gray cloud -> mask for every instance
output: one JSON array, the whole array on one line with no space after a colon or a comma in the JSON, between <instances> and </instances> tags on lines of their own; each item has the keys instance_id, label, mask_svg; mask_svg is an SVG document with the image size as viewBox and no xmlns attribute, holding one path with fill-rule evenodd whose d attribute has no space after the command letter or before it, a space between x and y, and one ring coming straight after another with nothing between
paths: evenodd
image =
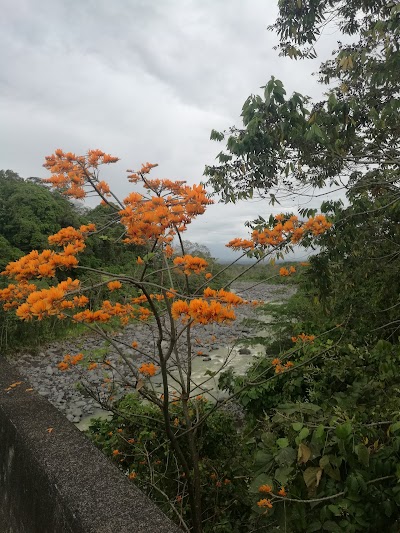
<instances>
[{"instance_id":1,"label":"gray cloud","mask_svg":"<svg viewBox=\"0 0 400 533\"><path fill-rule=\"evenodd\" d=\"M105 170L104 176L121 197L129 192L124 169L137 167L144 161L159 162L158 176L186 180L192 183L201 181L205 164L211 164L221 147L209 140L210 129L224 129L239 121L241 106L250 93L255 93L273 75L283 80L289 93L295 90L317 97L322 93L312 75L319 62L296 63L279 57L273 47L278 39L266 29L278 13L275 3L262 0L232 0L228 3L221 0L167 0L151 2L147 0L35 0L3 0L0 27L0 117L2 127L0 149L0 168L12 168L23 176L46 176L41 166L44 157L59 147L79 153L97 147L120 157L122 162ZM243 202L234 206L212 206L203 217L195 221L185 237L209 245L215 255L224 255L223 245L233 237L247 235L242 223L260 213L268 216L272 208L265 203ZM336 41L334 35L321 42L322 54L326 56ZM289 208L297 207L289 200Z\"/></svg>"}]
</instances>

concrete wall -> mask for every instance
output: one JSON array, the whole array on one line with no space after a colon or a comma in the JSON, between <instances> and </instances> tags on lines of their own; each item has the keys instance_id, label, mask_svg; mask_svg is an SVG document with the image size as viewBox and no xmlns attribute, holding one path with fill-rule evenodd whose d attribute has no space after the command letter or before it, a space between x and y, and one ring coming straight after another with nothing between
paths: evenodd
<instances>
[{"instance_id":1,"label":"concrete wall","mask_svg":"<svg viewBox=\"0 0 400 533\"><path fill-rule=\"evenodd\" d=\"M175 533L179 531L144 494L139 490L59 412L46 400L33 391L27 391L30 387L27 382L7 390L11 384L23 380L18 373L0 356L0 533Z\"/></svg>"}]
</instances>

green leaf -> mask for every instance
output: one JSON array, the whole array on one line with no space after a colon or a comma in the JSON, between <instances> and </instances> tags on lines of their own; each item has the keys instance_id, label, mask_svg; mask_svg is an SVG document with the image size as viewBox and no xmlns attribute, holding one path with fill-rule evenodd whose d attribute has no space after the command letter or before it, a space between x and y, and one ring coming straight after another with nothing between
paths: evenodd
<instances>
[{"instance_id":1,"label":"green leaf","mask_svg":"<svg viewBox=\"0 0 400 533\"><path fill-rule=\"evenodd\" d=\"M315 404L309 403L301 403L300 405L299 403L300 410L299 408L300 411L305 413L314 414L322 409L321 408L321 407Z\"/></svg>"},{"instance_id":2,"label":"green leaf","mask_svg":"<svg viewBox=\"0 0 400 533\"><path fill-rule=\"evenodd\" d=\"M156 253L151 252L147 253L147 254L142 257L144 258L142 258L144 262L147 262L151 260L155 255L155 254Z\"/></svg>"},{"instance_id":3,"label":"green leaf","mask_svg":"<svg viewBox=\"0 0 400 533\"><path fill-rule=\"evenodd\" d=\"M396 431L400 430L400 421L399 421L395 423L390 426L390 431L393 433L398 432Z\"/></svg>"},{"instance_id":4,"label":"green leaf","mask_svg":"<svg viewBox=\"0 0 400 533\"><path fill-rule=\"evenodd\" d=\"M321 439L323 438L325 433L325 429L323 425L322 424L317 427L317 428L314 432L314 434L317 439Z\"/></svg>"},{"instance_id":5,"label":"green leaf","mask_svg":"<svg viewBox=\"0 0 400 533\"><path fill-rule=\"evenodd\" d=\"M359 460L363 465L367 467L369 466L369 462L370 456L368 448L363 444L360 444L356 446L356 452Z\"/></svg>"},{"instance_id":6,"label":"green leaf","mask_svg":"<svg viewBox=\"0 0 400 533\"><path fill-rule=\"evenodd\" d=\"M389 517L393 514L394 508L394 507L391 501L390 501L387 500L383 502L382 507L384 512L387 517Z\"/></svg>"},{"instance_id":7,"label":"green leaf","mask_svg":"<svg viewBox=\"0 0 400 533\"><path fill-rule=\"evenodd\" d=\"M274 477L278 482L279 484L283 486L287 485L287 484L289 477L293 470L293 467L285 467L281 468L277 468L275 472Z\"/></svg>"},{"instance_id":8,"label":"green leaf","mask_svg":"<svg viewBox=\"0 0 400 533\"><path fill-rule=\"evenodd\" d=\"M258 466L262 465L266 465L272 461L270 460L274 460L272 455L261 450L257 450L255 457L255 462Z\"/></svg>"},{"instance_id":9,"label":"green leaf","mask_svg":"<svg viewBox=\"0 0 400 533\"><path fill-rule=\"evenodd\" d=\"M215 130L216 129L212 129L210 136L210 140L222 141L224 138L224 134Z\"/></svg>"},{"instance_id":10,"label":"green leaf","mask_svg":"<svg viewBox=\"0 0 400 533\"><path fill-rule=\"evenodd\" d=\"M359 491L359 485L356 477L352 474L346 479L346 484L349 490L349 496L353 496L358 495Z\"/></svg>"},{"instance_id":11,"label":"green leaf","mask_svg":"<svg viewBox=\"0 0 400 533\"><path fill-rule=\"evenodd\" d=\"M270 432L265 432L261 434L261 442L267 446L272 447L275 443L275 437L274 433Z\"/></svg>"},{"instance_id":12,"label":"green leaf","mask_svg":"<svg viewBox=\"0 0 400 533\"><path fill-rule=\"evenodd\" d=\"M301 422L296 422L292 424L292 428L296 431L300 431L303 427L303 423Z\"/></svg>"},{"instance_id":13,"label":"green leaf","mask_svg":"<svg viewBox=\"0 0 400 533\"><path fill-rule=\"evenodd\" d=\"M331 504L332 505L328 505L328 509L335 515L333 516L341 516L341 510L338 506Z\"/></svg>"},{"instance_id":14,"label":"green leaf","mask_svg":"<svg viewBox=\"0 0 400 533\"><path fill-rule=\"evenodd\" d=\"M350 422L347 422L338 426L337 426L335 431L336 435L339 439L344 440L348 438L352 433L352 426Z\"/></svg>"},{"instance_id":15,"label":"green leaf","mask_svg":"<svg viewBox=\"0 0 400 533\"><path fill-rule=\"evenodd\" d=\"M298 444L303 440L308 437L308 436L310 433L309 429L307 427L303 427L299 433L295 440L297 445Z\"/></svg>"},{"instance_id":16,"label":"green leaf","mask_svg":"<svg viewBox=\"0 0 400 533\"><path fill-rule=\"evenodd\" d=\"M329 464L327 464L323 469L326 474L333 479L340 482L341 478L339 469L335 468L334 468Z\"/></svg>"},{"instance_id":17,"label":"green leaf","mask_svg":"<svg viewBox=\"0 0 400 533\"><path fill-rule=\"evenodd\" d=\"M330 464L330 461L329 456L325 455L321 457L320 462L319 460L320 467L324 469L326 466Z\"/></svg>"},{"instance_id":18,"label":"green leaf","mask_svg":"<svg viewBox=\"0 0 400 533\"><path fill-rule=\"evenodd\" d=\"M270 93L267 87L265 87L264 94L264 99L266 106L269 106L271 99Z\"/></svg>"},{"instance_id":19,"label":"green leaf","mask_svg":"<svg viewBox=\"0 0 400 533\"><path fill-rule=\"evenodd\" d=\"M391 10L391 16L393 16L397 14L398 13L400 13L400 4L397 4L393 6Z\"/></svg>"},{"instance_id":20,"label":"green leaf","mask_svg":"<svg viewBox=\"0 0 400 533\"><path fill-rule=\"evenodd\" d=\"M294 463L296 460L297 455L295 450L291 447L288 447L281 449L275 457L275 461L280 465L286 465L288 466Z\"/></svg>"},{"instance_id":21,"label":"green leaf","mask_svg":"<svg viewBox=\"0 0 400 533\"><path fill-rule=\"evenodd\" d=\"M277 439L276 444L281 448L285 448L289 446L289 441L286 437L284 438Z\"/></svg>"},{"instance_id":22,"label":"green leaf","mask_svg":"<svg viewBox=\"0 0 400 533\"><path fill-rule=\"evenodd\" d=\"M307 526L307 533L312 533L321 531L321 529L322 525L320 521L315 521L313 522Z\"/></svg>"},{"instance_id":23,"label":"green leaf","mask_svg":"<svg viewBox=\"0 0 400 533\"><path fill-rule=\"evenodd\" d=\"M342 529L339 525L332 521L325 521L323 525L323 530L335 532L342 533L343 530Z\"/></svg>"},{"instance_id":24,"label":"green leaf","mask_svg":"<svg viewBox=\"0 0 400 533\"><path fill-rule=\"evenodd\" d=\"M251 483L249 487L249 492L254 493L258 493L259 491L259 487L263 485L268 485L272 487L274 486L272 478L268 475L264 473L258 475Z\"/></svg>"}]
</instances>

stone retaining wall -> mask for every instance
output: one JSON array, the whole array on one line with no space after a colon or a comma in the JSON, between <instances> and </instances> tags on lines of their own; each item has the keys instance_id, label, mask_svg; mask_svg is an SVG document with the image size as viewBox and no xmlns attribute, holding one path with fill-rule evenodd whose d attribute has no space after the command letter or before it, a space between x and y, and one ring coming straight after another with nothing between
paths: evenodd
<instances>
[{"instance_id":1,"label":"stone retaining wall","mask_svg":"<svg viewBox=\"0 0 400 533\"><path fill-rule=\"evenodd\" d=\"M139 490L59 412L46 400L30 389L29 384L0 356L0 533L178 533L177 529L145 495Z\"/></svg>"}]
</instances>

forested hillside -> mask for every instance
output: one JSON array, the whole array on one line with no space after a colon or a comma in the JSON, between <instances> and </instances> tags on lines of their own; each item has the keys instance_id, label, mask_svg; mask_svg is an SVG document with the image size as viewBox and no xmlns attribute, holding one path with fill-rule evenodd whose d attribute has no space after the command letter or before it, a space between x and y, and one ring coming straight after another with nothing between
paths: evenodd
<instances>
[{"instance_id":1,"label":"forested hillside","mask_svg":"<svg viewBox=\"0 0 400 533\"><path fill-rule=\"evenodd\" d=\"M23 179L16 173L10 170L0 170L0 265L1 271L10 262L33 250L41 251L49 247L48 236L53 234L66 227L78 227L82 224L95 223L101 231L101 235L92 235L82 256L81 265L94 268L109 269L123 273L136 258L140 250L138 246L127 246L123 244L124 229L113 212L101 205L91 209L72 201L59 192L53 190L36 178ZM0 309L1 332L0 337L0 345L2 350L11 350L24 346L44 343L55 337L65 334L69 327L53 320L51 324L43 323L38 324L24 323ZM8 282L6 278L0 277L0 286L5 287ZM81 272L79 276L84 280L86 272ZM60 280L65 276L61 271L58 275ZM95 298L99 295L93 293L91 298Z\"/></svg>"}]
</instances>

